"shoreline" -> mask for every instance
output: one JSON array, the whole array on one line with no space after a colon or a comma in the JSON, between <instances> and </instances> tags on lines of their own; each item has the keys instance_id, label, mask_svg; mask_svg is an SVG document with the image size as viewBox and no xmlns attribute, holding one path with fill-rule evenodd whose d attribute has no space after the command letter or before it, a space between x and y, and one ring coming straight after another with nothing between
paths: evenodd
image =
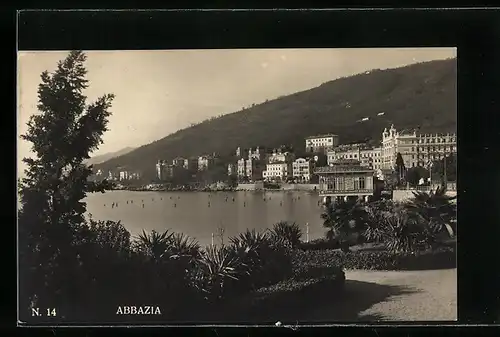
<instances>
[{"instance_id":1,"label":"shoreline","mask_svg":"<svg viewBox=\"0 0 500 337\"><path fill-rule=\"evenodd\" d=\"M143 192L175 192L192 193L196 192L201 193L226 192L232 193L237 192L296 192L307 192L313 194L318 194L318 190L294 189L241 189L219 190L207 190L203 189L199 190L186 190L178 189L180 190L156 189L134 189L125 188L121 189L111 189L108 191L120 191Z\"/></svg>"}]
</instances>

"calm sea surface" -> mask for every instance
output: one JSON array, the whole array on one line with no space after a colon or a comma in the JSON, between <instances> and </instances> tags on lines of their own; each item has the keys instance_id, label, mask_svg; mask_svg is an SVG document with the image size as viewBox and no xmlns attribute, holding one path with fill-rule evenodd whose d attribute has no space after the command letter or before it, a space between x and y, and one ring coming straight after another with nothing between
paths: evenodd
<instances>
[{"instance_id":1,"label":"calm sea surface","mask_svg":"<svg viewBox=\"0 0 500 337\"><path fill-rule=\"evenodd\" d=\"M195 238L203 245L210 244L212 233L217 234L217 228L223 227L225 240L229 237L249 229L263 230L271 227L275 223L283 220L296 222L301 226L305 240L306 223L309 223L309 236L310 240L323 237L325 231L320 217L321 208L318 204L320 197L316 194L296 191L262 192L153 192L111 191L103 194L99 193L89 194L85 201L87 202L87 210L95 220L121 220L122 224L135 236L143 230L152 230L163 231L167 229L177 232L181 232ZM112 208L112 202L118 205Z\"/></svg>"}]
</instances>

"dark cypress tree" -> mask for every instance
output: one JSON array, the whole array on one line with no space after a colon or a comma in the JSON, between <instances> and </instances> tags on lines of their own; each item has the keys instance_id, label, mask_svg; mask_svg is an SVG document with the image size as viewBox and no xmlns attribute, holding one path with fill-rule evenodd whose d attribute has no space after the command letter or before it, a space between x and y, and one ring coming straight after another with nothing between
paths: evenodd
<instances>
[{"instance_id":1,"label":"dark cypress tree","mask_svg":"<svg viewBox=\"0 0 500 337\"><path fill-rule=\"evenodd\" d=\"M86 204L82 201L88 192L103 191L109 186L107 182L90 182L88 179L92 172L92 168L85 165L84 160L102 144L102 134L106 131L113 95L106 94L87 106L84 91L87 87L85 63L86 55L80 51L71 51L65 60L59 62L53 74L46 71L41 74L41 82L38 89L38 112L31 117L28 123L28 132L20 137L31 143L34 158L24 158L23 161L27 164L26 177L19 181L19 194L21 206L18 212L19 246L20 315L21 319L31 314L30 305L42 308L58 308L58 316L70 313L71 303L79 298L78 278L79 254L76 243L80 227L85 224Z\"/></svg>"}]
</instances>

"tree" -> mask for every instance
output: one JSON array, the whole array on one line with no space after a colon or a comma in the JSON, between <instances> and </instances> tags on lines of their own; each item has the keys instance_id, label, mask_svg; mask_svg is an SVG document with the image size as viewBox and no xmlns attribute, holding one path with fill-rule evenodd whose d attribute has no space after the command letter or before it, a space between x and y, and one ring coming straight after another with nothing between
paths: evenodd
<instances>
[{"instance_id":1,"label":"tree","mask_svg":"<svg viewBox=\"0 0 500 337\"><path fill-rule=\"evenodd\" d=\"M406 169L404 163L401 153L398 152L396 156L396 165L395 170L398 174L397 179L399 185L401 182L405 177L405 173Z\"/></svg>"},{"instance_id":2,"label":"tree","mask_svg":"<svg viewBox=\"0 0 500 337\"><path fill-rule=\"evenodd\" d=\"M367 215L364 203L358 200L348 199L347 201L339 200L327 205L325 211L320 215L323 220L323 226L328 229L326 236L327 240L339 239L344 251L348 250L347 245L351 234L357 233L361 233L366 226L367 220Z\"/></svg>"},{"instance_id":3,"label":"tree","mask_svg":"<svg viewBox=\"0 0 500 337\"><path fill-rule=\"evenodd\" d=\"M102 144L102 135L107 129L109 110L114 97L111 93L102 96L88 106L83 92L88 86L84 64L87 55L80 51L71 51L65 60L59 62L54 73L43 71L38 91L38 114L33 115L28 122L28 132L20 137L31 143L35 157L22 159L27 164L26 177L19 182L19 193L21 204L18 214L20 267L20 294L21 308L27 308L31 305L55 308L69 312L73 301L78 301L78 282L77 267L80 263L78 249L74 244L80 230L85 221L86 204L82 201L88 192L104 191L109 185L106 180L99 182L90 182L88 178L92 173L92 168L85 165L84 160Z\"/></svg>"},{"instance_id":4,"label":"tree","mask_svg":"<svg viewBox=\"0 0 500 337\"><path fill-rule=\"evenodd\" d=\"M451 154L446 157L446 177L447 181L456 181L457 177L456 173L457 167L456 154ZM439 159L441 160L434 161L433 165L432 172L433 177L437 177L440 180L444 180L444 174L445 170L444 159Z\"/></svg>"}]
</instances>

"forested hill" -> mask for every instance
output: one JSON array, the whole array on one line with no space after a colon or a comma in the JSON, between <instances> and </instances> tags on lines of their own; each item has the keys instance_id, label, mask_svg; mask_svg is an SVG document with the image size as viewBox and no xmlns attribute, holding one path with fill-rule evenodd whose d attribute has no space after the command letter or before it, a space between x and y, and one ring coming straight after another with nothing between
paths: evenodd
<instances>
[{"instance_id":1,"label":"forested hill","mask_svg":"<svg viewBox=\"0 0 500 337\"><path fill-rule=\"evenodd\" d=\"M374 70L364 73L331 81L312 89L285 96L184 129L152 143L138 148L131 152L95 166L106 170L122 167L141 171L148 176L154 175L155 164L158 159L172 159L178 156L192 156L215 152L228 156L239 146L245 148L259 145L274 147L285 144L291 144L296 148L304 148L304 137L324 133L334 133L339 135L341 143L370 139L379 140L383 129L393 123L397 128L420 127L421 131L432 132L456 131L456 59L450 59L416 64L400 68L387 70ZM369 120L360 121L368 116Z\"/></svg>"}]
</instances>

